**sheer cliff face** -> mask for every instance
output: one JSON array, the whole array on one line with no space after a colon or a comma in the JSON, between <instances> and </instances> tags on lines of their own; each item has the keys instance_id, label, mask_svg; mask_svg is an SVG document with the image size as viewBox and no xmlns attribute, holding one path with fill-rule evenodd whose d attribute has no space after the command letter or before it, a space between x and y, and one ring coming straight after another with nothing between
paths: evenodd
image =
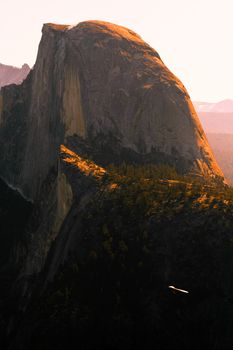
<instances>
[{"instance_id":1,"label":"sheer cliff face","mask_svg":"<svg viewBox=\"0 0 233 350\"><path fill-rule=\"evenodd\" d=\"M2 64L0 64L0 87L12 84L21 84L23 81L27 76L30 70L30 67L26 64L25 64L20 68Z\"/></svg>"},{"instance_id":2,"label":"sheer cliff face","mask_svg":"<svg viewBox=\"0 0 233 350\"><path fill-rule=\"evenodd\" d=\"M27 197L34 199L38 196L41 186L51 170L56 169L60 144L65 144L73 137L98 148L103 157L106 151L126 153L140 161L167 162L175 165L181 172L193 172L210 176L223 174L216 163L189 97L183 85L166 67L155 50L149 46L136 34L128 29L104 22L91 21L72 26L45 24L36 63L32 72L20 87L9 87L2 89L0 99L0 144L1 148L0 161L0 174L7 182L21 190Z\"/></svg>"}]
</instances>

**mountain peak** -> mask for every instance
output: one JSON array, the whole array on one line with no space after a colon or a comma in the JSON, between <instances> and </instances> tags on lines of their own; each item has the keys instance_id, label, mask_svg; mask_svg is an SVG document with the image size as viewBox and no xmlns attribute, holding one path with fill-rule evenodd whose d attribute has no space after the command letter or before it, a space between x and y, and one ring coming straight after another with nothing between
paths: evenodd
<instances>
[{"instance_id":1,"label":"mountain peak","mask_svg":"<svg viewBox=\"0 0 233 350\"><path fill-rule=\"evenodd\" d=\"M60 32L62 33L71 31L75 33L82 33L85 35L86 31L90 31L92 35L106 35L110 36L114 39L122 40L123 39L133 42L143 46L149 47L149 45L145 43L139 35L130 29L126 28L126 27L115 24L109 22L97 20L90 20L88 21L84 21L77 24L71 25L63 24L47 23L43 25L42 33L45 33L51 30L55 32ZM72 34L73 37L76 34ZM158 58L160 56L157 54Z\"/></svg>"},{"instance_id":2,"label":"mountain peak","mask_svg":"<svg viewBox=\"0 0 233 350\"><path fill-rule=\"evenodd\" d=\"M58 31L63 31L68 29L69 25L61 24L50 23L46 23L43 25L42 32L46 32L47 30L52 29Z\"/></svg>"},{"instance_id":3,"label":"mountain peak","mask_svg":"<svg viewBox=\"0 0 233 350\"><path fill-rule=\"evenodd\" d=\"M214 158L203 130L185 88L179 79L164 65L157 52L141 39L141 37L129 29L111 23L99 21L86 21L73 26L45 23L36 62L32 73L19 90L3 90L0 137L3 155L0 161L1 176L23 190L28 198L36 198L45 180L52 169L57 167L60 145L62 144L78 154L89 152L91 157L101 165L117 162L146 163L164 163L174 166L179 172L200 174L207 176L223 176ZM9 125L13 123L18 137L12 136L12 143L7 138ZM20 111L8 118L11 111Z\"/></svg>"}]
</instances>

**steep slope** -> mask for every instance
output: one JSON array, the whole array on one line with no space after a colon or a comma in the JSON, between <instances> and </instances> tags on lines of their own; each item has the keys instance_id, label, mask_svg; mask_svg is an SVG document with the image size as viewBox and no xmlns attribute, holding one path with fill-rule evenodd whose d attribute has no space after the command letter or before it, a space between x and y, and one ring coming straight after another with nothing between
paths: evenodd
<instances>
[{"instance_id":1,"label":"steep slope","mask_svg":"<svg viewBox=\"0 0 233 350\"><path fill-rule=\"evenodd\" d=\"M27 76L30 70L30 67L26 64L25 64L20 68L2 64L0 64L0 88L7 85L14 84L21 84L23 81Z\"/></svg>"},{"instance_id":2,"label":"steep slope","mask_svg":"<svg viewBox=\"0 0 233 350\"><path fill-rule=\"evenodd\" d=\"M89 21L73 26L45 24L36 63L30 75L20 87L3 88L0 99L0 144L1 148L0 163L0 174L5 181L18 188L29 198L33 200L37 198L44 182L53 168L57 168L57 162L60 144L70 145L81 154L91 146L94 151L94 155L100 163L118 162L124 160L135 162L167 163L173 165L181 172L192 172L209 176L223 176L210 149L204 133L186 90L182 84L166 67L155 50L148 46L137 34L125 28L105 22Z\"/></svg>"}]
</instances>

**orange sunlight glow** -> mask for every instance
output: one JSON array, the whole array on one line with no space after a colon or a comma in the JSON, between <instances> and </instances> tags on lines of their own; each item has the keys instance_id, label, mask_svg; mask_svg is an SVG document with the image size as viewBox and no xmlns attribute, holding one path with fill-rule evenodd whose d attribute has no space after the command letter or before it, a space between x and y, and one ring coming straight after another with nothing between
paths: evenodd
<instances>
[{"instance_id":1,"label":"orange sunlight glow","mask_svg":"<svg viewBox=\"0 0 233 350\"><path fill-rule=\"evenodd\" d=\"M97 179L101 178L106 174L106 170L103 168L97 165L92 161L82 158L74 152L69 149L66 146L62 145L60 147L60 151L63 156L65 156L63 159L64 162L74 165L76 167L83 173L87 176L92 176Z\"/></svg>"}]
</instances>

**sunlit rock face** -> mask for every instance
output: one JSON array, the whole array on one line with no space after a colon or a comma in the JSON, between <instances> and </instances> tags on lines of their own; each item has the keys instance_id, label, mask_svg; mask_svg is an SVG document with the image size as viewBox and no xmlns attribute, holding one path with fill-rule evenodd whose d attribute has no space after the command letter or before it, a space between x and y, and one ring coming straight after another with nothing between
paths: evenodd
<instances>
[{"instance_id":1,"label":"sunlit rock face","mask_svg":"<svg viewBox=\"0 0 233 350\"><path fill-rule=\"evenodd\" d=\"M166 67L155 50L148 45L136 34L128 29L108 23L96 21L89 21L72 26L49 24L44 25L36 63L28 77L20 87L13 86L2 89L0 99L0 175L7 182L21 190L26 197L34 200L38 195L42 185L51 170L56 168L60 144L68 144L73 139L73 144L76 139L94 147L103 163L114 161L115 158L136 162L167 163L173 165L181 172L191 172L209 176L222 175L210 149L204 133L186 90L182 84Z\"/></svg>"}]
</instances>

